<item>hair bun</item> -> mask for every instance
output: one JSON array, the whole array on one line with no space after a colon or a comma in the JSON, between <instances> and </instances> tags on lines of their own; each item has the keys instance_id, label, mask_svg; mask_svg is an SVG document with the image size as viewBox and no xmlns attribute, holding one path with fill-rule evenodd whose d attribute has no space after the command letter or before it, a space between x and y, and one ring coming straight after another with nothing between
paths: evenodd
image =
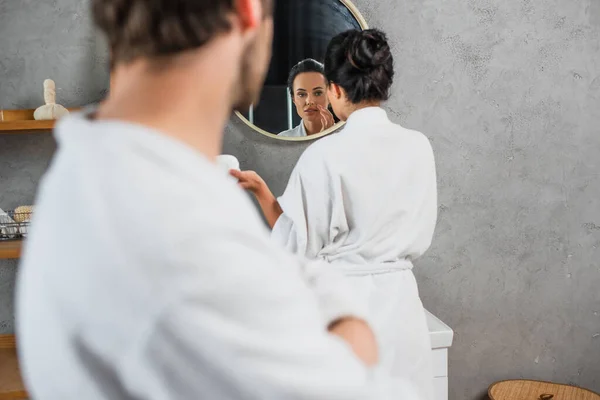
<instances>
[{"instance_id":1,"label":"hair bun","mask_svg":"<svg viewBox=\"0 0 600 400\"><path fill-rule=\"evenodd\" d=\"M350 45L348 49L348 60L352 66L362 71L370 71L386 63L391 57L391 53L385 33L375 29L370 29L362 31L358 31L350 39Z\"/></svg>"}]
</instances>

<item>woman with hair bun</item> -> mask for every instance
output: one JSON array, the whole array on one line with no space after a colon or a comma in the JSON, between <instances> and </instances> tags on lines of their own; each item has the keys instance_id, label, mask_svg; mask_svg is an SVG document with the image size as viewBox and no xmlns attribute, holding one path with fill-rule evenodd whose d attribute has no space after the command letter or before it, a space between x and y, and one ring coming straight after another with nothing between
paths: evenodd
<instances>
[{"instance_id":1,"label":"woman with hair bun","mask_svg":"<svg viewBox=\"0 0 600 400\"><path fill-rule=\"evenodd\" d=\"M328 87L328 98L336 115L347 122L343 130L320 140L305 151L295 167L283 196L276 199L261 178L253 172L234 173L242 186L255 194L267 220L273 229L272 238L291 251L327 262L329 267L343 270L367 308L380 345L379 359L382 366L390 369L398 381L409 381L418 391L420 400L433 400L433 373L431 363L431 350L425 313L412 270L414 260L422 255L431 244L437 217L437 190L435 164L432 148L426 136L416 131L407 129L390 121L381 103L389 98L394 75L394 63L385 33L372 29L363 31L347 31L333 38L328 47L325 59L325 75Z\"/></svg>"}]
</instances>

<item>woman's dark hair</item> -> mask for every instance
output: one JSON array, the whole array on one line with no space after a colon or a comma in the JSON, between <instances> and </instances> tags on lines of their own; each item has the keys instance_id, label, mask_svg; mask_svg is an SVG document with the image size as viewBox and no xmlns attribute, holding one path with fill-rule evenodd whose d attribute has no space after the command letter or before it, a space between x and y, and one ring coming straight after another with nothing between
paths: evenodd
<instances>
[{"instance_id":1,"label":"woman's dark hair","mask_svg":"<svg viewBox=\"0 0 600 400\"><path fill-rule=\"evenodd\" d=\"M290 71L287 84L290 95L292 98L294 97L293 86L294 81L297 76L302 73L311 72L316 72L321 74L325 76L324 72L324 68L323 64L313 59L308 58L297 63Z\"/></svg>"},{"instance_id":2,"label":"woman's dark hair","mask_svg":"<svg viewBox=\"0 0 600 400\"><path fill-rule=\"evenodd\" d=\"M385 33L376 29L362 30L350 30L339 34L332 39L328 45L325 57L325 75L328 83L334 83L340 86L346 91L349 101L355 104L365 101L383 101L389 98L394 74L392 54Z\"/></svg>"}]
</instances>

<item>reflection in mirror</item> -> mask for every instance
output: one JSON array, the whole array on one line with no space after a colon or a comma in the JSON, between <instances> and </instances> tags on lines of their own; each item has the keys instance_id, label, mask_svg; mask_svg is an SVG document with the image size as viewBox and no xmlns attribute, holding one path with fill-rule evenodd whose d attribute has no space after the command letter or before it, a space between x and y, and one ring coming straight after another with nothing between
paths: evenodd
<instances>
[{"instance_id":1,"label":"reflection in mirror","mask_svg":"<svg viewBox=\"0 0 600 400\"><path fill-rule=\"evenodd\" d=\"M322 61L330 39L339 33L351 29L365 29L366 25L356 9L349 1L331 0L289 0L275 2L273 55L259 103L240 115L255 129L262 133L275 135L279 138L300 140L318 137L335 129L339 121L333 114L327 100L326 82L323 73Z\"/></svg>"},{"instance_id":2,"label":"reflection in mirror","mask_svg":"<svg viewBox=\"0 0 600 400\"><path fill-rule=\"evenodd\" d=\"M327 84L324 73L324 65L315 60L311 59L306 59L296 64L291 70L287 82L287 86L288 94L296 111L295 115L300 118L300 122L293 127L278 134L281 137L304 137L314 135L322 132L332 127L336 121L328 102L326 90ZM294 114L293 110L290 114Z\"/></svg>"}]
</instances>

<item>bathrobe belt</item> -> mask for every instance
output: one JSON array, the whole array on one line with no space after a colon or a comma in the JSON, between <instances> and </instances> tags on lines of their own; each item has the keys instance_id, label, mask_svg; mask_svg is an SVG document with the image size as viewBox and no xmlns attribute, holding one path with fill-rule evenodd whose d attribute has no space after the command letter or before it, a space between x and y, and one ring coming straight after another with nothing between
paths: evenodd
<instances>
[{"instance_id":1,"label":"bathrobe belt","mask_svg":"<svg viewBox=\"0 0 600 400\"><path fill-rule=\"evenodd\" d=\"M363 264L349 263L342 260L329 261L325 259L331 266L341 271L348 276L364 276L412 270L413 264L409 259L377 263L367 263Z\"/></svg>"}]
</instances>

